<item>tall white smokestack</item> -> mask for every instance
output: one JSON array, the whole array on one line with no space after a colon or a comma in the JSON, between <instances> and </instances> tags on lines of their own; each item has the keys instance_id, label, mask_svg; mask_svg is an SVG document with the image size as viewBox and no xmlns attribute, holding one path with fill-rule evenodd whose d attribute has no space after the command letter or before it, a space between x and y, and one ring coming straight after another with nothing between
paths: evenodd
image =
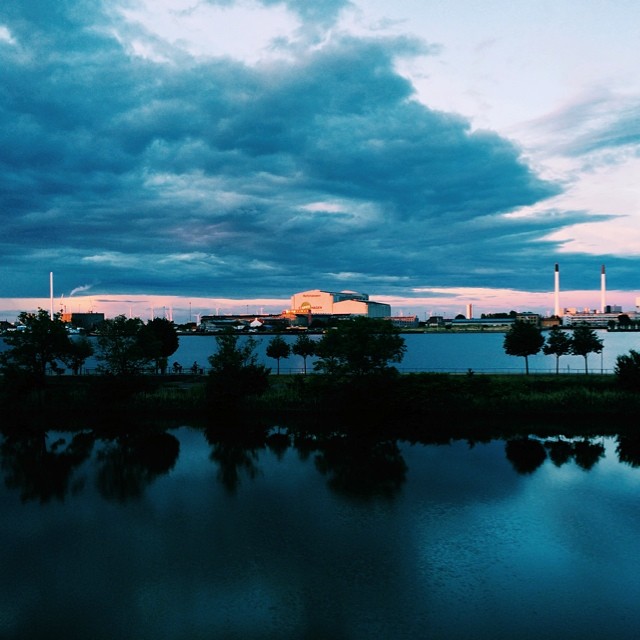
<instances>
[{"instance_id":1,"label":"tall white smokestack","mask_svg":"<svg viewBox=\"0 0 640 640\"><path fill-rule=\"evenodd\" d=\"M53 272L50 272L50 319L53 320L54 314L54 300L53 279Z\"/></svg>"},{"instance_id":2,"label":"tall white smokestack","mask_svg":"<svg viewBox=\"0 0 640 640\"><path fill-rule=\"evenodd\" d=\"M560 310L559 293L559 267L558 263L555 264L554 283L554 315L560 318L561 314Z\"/></svg>"},{"instance_id":3,"label":"tall white smokestack","mask_svg":"<svg viewBox=\"0 0 640 640\"><path fill-rule=\"evenodd\" d=\"M601 270L601 313L605 313L606 305L606 278L605 265L602 265Z\"/></svg>"}]
</instances>

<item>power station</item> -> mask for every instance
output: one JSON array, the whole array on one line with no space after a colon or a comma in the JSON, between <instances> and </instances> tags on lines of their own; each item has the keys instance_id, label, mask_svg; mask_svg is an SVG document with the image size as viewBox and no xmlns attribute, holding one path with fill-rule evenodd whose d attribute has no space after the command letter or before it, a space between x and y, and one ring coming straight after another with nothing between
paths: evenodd
<instances>
[{"instance_id":1,"label":"power station","mask_svg":"<svg viewBox=\"0 0 640 640\"><path fill-rule=\"evenodd\" d=\"M558 263L556 263L554 269L554 315L561 319L561 324L569 326L584 323L595 326L606 327L611 320L615 321L622 312L622 308L617 306L608 306L606 303L606 269L605 264L601 265L600 278L600 310L579 310L575 308L566 308L562 309L560 305L560 272Z\"/></svg>"}]
</instances>

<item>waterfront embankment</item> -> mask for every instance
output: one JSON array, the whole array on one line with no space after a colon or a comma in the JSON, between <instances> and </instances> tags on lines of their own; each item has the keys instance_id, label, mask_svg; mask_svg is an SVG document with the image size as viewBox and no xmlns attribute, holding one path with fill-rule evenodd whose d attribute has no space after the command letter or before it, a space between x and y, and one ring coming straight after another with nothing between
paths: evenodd
<instances>
[{"instance_id":1,"label":"waterfront embankment","mask_svg":"<svg viewBox=\"0 0 640 640\"><path fill-rule=\"evenodd\" d=\"M452 437L507 437L519 434L564 435L613 434L637 432L636 423L628 418L640 412L640 394L620 388L615 375L513 376L470 374L466 375L434 374L412 374L337 381L316 375L270 376L268 390L259 397L248 397L230 407L207 395L207 376L195 375L142 376L130 378L106 376L62 376L49 379L45 389L4 391L1 398L5 429L105 429L123 432L190 424L242 430L279 426L294 431L321 434L337 432L424 441Z\"/></svg>"}]
</instances>

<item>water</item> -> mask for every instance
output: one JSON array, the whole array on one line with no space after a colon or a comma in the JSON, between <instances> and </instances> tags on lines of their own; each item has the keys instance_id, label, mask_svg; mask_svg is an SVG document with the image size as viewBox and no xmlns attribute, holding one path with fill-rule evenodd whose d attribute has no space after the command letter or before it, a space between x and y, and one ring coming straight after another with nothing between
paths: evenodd
<instances>
[{"instance_id":1,"label":"water","mask_svg":"<svg viewBox=\"0 0 640 640\"><path fill-rule=\"evenodd\" d=\"M479 372L508 373L524 373L524 359L506 355L503 348L504 333L444 333L412 334L403 334L407 348L403 361L397 366L402 371L465 372L469 369ZM630 349L640 350L640 333L631 333L598 331L597 336L605 342L602 354L590 354L588 358L589 371L611 373L615 366L617 356L628 353ZM214 336L181 336L179 348L170 361L177 361L187 368L196 360L201 366L207 366L207 357L216 351L216 341ZM530 371L555 373L556 357L540 354L529 358ZM564 373L584 373L584 359L580 356L562 356L560 360L560 370ZM272 336L255 335L258 345L257 353L261 362L275 370L277 361L266 357L265 349ZM280 367L281 372L301 372L303 367L303 358L292 354L289 358L281 360ZM296 337L286 335L286 339L292 344ZM308 359L309 370L313 359Z\"/></svg>"},{"instance_id":2,"label":"water","mask_svg":"<svg viewBox=\"0 0 640 640\"><path fill-rule=\"evenodd\" d=\"M504 333L444 333L412 334L403 334L407 348L403 361L397 366L401 371L464 372L470 370L488 373L524 373L524 359L506 355L503 348ZM630 349L640 350L640 332L614 332L598 331L597 335L605 343L602 354L589 354L588 359L589 371L596 373L613 373L617 356L628 353ZM178 351L170 358L170 364L178 361L187 371L195 361L202 367L208 367L208 357L216 351L217 343L214 335L180 336ZM529 358L530 371L534 373L555 373L556 357L540 354ZM258 361L276 371L276 361L266 356L266 346L274 336L256 334ZM584 373L584 359L580 356L563 356L560 360L560 372L565 373ZM291 354L289 358L281 360L280 369L283 373L299 373L303 371L304 363L302 357ZM94 370L98 363L93 357L86 362L87 370ZM295 336L285 334L284 338L292 345L295 340ZM308 371L312 370L313 357L307 360ZM0 340L0 351L7 346Z\"/></svg>"},{"instance_id":3,"label":"water","mask_svg":"<svg viewBox=\"0 0 640 640\"><path fill-rule=\"evenodd\" d=\"M3 485L0 491L0 636L4 638L131 638L142 639L257 638L262 639L339 638L345 640L424 638L635 638L640 620L638 571L640 469L618 462L614 439L600 439L591 444L597 455L554 465L548 458L526 473L516 451L506 457L505 443L497 441L470 447L463 441L441 446L388 443L369 456L345 446L309 452L258 445L251 449L207 441L200 431L183 428L171 432L179 442L179 453L163 451L159 457L133 454L131 447L99 442L75 446L75 457L68 454L71 435L49 434L46 453L33 465L24 449L5 442L2 446ZM371 475L371 457L377 459L377 474Z\"/></svg>"}]
</instances>

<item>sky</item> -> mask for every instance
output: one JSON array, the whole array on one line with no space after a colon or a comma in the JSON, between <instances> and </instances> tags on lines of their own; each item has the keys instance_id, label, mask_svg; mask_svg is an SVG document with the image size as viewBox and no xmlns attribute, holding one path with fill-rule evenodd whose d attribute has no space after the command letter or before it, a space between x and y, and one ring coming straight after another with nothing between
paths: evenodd
<instances>
[{"instance_id":1,"label":"sky","mask_svg":"<svg viewBox=\"0 0 640 640\"><path fill-rule=\"evenodd\" d=\"M560 265L561 306L600 308L600 265L607 268L607 302L631 311L640 293L640 74L639 3L628 0L396 0L60 0L2 0L0 12L0 320L49 304L49 274L53 272L56 309L149 315L161 312L183 322L196 313L276 313L288 307L292 293L309 289L361 291L392 306L393 314L462 314L470 302L477 313L510 310L552 312L555 262Z\"/></svg>"}]
</instances>

